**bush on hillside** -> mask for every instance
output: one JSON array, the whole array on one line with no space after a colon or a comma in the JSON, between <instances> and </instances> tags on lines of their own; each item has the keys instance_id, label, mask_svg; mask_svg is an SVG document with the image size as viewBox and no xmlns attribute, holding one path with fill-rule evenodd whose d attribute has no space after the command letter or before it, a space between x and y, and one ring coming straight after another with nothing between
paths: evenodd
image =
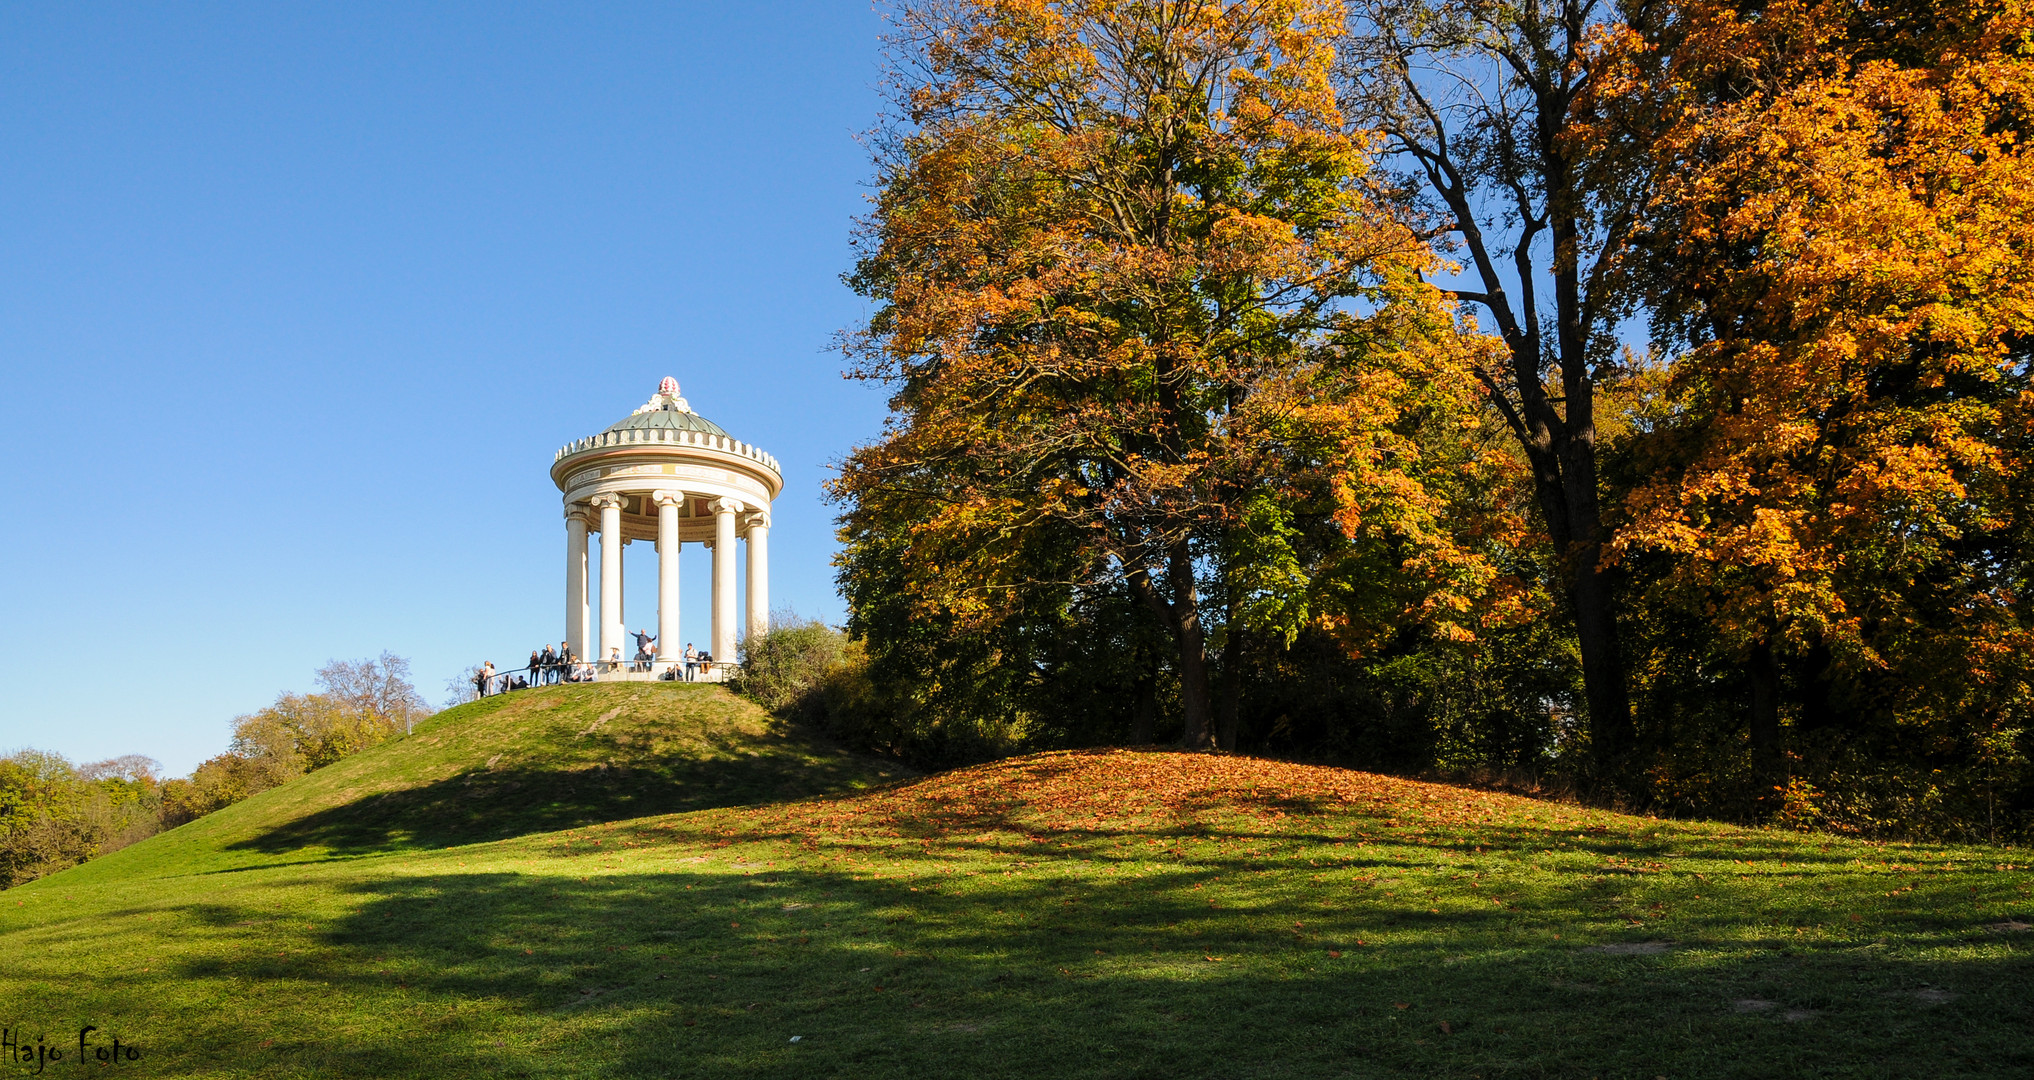
<instances>
[{"instance_id":1,"label":"bush on hillside","mask_svg":"<svg viewBox=\"0 0 2034 1080\"><path fill-rule=\"evenodd\" d=\"M945 724L945 713L911 692L885 692L874 675L865 642L825 623L779 613L768 632L742 644L742 666L731 688L778 716L815 725L847 747L930 767L985 760L1022 750L1024 742L1013 731L983 723Z\"/></svg>"},{"instance_id":2,"label":"bush on hillside","mask_svg":"<svg viewBox=\"0 0 2034 1080\"><path fill-rule=\"evenodd\" d=\"M845 663L850 643L844 634L821 621L782 614L774 615L768 632L745 639L740 646L740 667L732 688L774 714L793 715L809 709L814 703L811 699L833 670Z\"/></svg>"}]
</instances>

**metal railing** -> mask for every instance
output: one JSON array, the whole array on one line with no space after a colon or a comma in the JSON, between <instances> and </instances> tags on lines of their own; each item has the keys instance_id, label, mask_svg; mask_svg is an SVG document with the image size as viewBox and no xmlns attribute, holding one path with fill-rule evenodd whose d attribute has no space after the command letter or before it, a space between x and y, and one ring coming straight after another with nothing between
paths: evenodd
<instances>
[{"instance_id":1,"label":"metal railing","mask_svg":"<svg viewBox=\"0 0 2034 1080\"><path fill-rule=\"evenodd\" d=\"M562 684L600 681L599 676L628 673L657 675L661 681L723 681L739 666L732 661L667 659L646 659L555 662L549 665L498 670L474 677L473 684L479 697L488 697L523 689Z\"/></svg>"}]
</instances>

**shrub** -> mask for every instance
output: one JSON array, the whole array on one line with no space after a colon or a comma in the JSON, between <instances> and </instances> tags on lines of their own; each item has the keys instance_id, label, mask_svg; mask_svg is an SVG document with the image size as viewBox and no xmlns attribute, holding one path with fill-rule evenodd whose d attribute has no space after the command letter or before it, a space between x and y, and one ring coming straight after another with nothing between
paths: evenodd
<instances>
[{"instance_id":1,"label":"shrub","mask_svg":"<svg viewBox=\"0 0 2034 1080\"><path fill-rule=\"evenodd\" d=\"M813 699L833 669L844 663L850 645L844 633L819 621L778 614L765 634L749 636L740 646L741 665L732 688L774 714L789 716L801 714L818 704Z\"/></svg>"}]
</instances>

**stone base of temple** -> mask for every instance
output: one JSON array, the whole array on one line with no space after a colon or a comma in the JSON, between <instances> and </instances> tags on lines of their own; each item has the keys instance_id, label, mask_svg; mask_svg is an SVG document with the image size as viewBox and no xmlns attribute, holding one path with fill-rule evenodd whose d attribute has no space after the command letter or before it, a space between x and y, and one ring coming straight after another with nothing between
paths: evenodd
<instances>
[{"instance_id":1,"label":"stone base of temple","mask_svg":"<svg viewBox=\"0 0 2034 1080\"><path fill-rule=\"evenodd\" d=\"M626 670L596 673L592 679L596 682L649 682L666 681L663 668L653 671L630 671ZM696 672L693 681L697 682L718 683L726 681L731 675L732 671L716 666L715 670ZM677 678L682 681L682 665L679 665L680 673Z\"/></svg>"}]
</instances>

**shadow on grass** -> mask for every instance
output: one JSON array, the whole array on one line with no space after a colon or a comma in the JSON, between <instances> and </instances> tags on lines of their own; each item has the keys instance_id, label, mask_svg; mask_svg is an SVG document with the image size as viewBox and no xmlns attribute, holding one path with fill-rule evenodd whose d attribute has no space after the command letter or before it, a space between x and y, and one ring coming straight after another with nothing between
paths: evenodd
<instances>
[{"instance_id":1,"label":"shadow on grass","mask_svg":"<svg viewBox=\"0 0 2034 1080\"><path fill-rule=\"evenodd\" d=\"M1135 881L976 879L963 890L922 877L891 882L759 865L753 874L685 870L554 879L495 873L386 877L354 885L351 914L317 930L315 951L193 964L173 974L180 983L267 987L263 1009L233 1013L216 1036L328 1076L1111 1077L2002 1076L2034 1071L2029 954L1924 961L1916 946L1954 943L1959 931L1907 941L1898 952L1744 937L1756 912L1676 925L1674 950L1619 954L1547 941L1574 913L1303 913L1275 889L1214 909L1190 897L1205 871L1152 874ZM291 1018L289 994L351 1010L312 1029ZM202 917L213 926L257 926L267 915L208 905Z\"/></svg>"},{"instance_id":2,"label":"shadow on grass","mask_svg":"<svg viewBox=\"0 0 2034 1080\"><path fill-rule=\"evenodd\" d=\"M404 849L446 847L639 817L801 798L851 790L859 783L899 775L848 757L798 733L753 737L738 751L702 757L690 754L638 755L615 761L588 761L481 768L412 788L375 793L277 825L226 848L278 854L315 846L344 856Z\"/></svg>"}]
</instances>

